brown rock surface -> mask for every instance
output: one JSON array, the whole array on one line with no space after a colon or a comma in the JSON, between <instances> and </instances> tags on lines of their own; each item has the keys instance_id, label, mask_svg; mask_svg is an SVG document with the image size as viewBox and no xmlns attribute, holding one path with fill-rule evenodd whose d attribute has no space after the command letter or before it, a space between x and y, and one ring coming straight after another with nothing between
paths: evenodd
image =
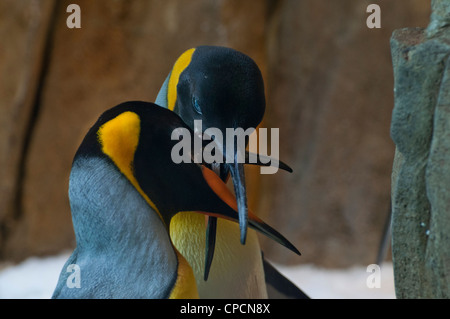
<instances>
[{"instance_id":1,"label":"brown rock surface","mask_svg":"<svg viewBox=\"0 0 450 319\"><path fill-rule=\"evenodd\" d=\"M36 1L22 2L5 0L0 3L0 37L3 43L0 52L0 206L0 259L10 257L3 248L9 237L14 232L18 222L23 218L23 211L20 201L23 185L25 162L31 131L34 121L34 111L42 74L46 44L49 37L49 31L54 1ZM22 250L22 246L16 246L15 249Z\"/></svg>"}]
</instances>

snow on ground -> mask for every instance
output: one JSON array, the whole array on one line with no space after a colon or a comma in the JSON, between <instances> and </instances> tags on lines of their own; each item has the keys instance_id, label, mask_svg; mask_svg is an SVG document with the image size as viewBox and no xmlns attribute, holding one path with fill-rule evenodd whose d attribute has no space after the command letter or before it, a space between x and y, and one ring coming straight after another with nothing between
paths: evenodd
<instances>
[{"instance_id":1,"label":"snow on ground","mask_svg":"<svg viewBox=\"0 0 450 319\"><path fill-rule=\"evenodd\" d=\"M32 257L17 265L0 268L0 298L15 299L45 299L50 298L56 285L60 272L70 253L55 256L43 258Z\"/></svg>"},{"instance_id":2,"label":"snow on ground","mask_svg":"<svg viewBox=\"0 0 450 319\"><path fill-rule=\"evenodd\" d=\"M324 269L312 265L290 266L292 267L278 265L273 263L275 267L313 299L395 299L394 280L392 263L383 263L380 267L376 274L371 268L360 266L355 266L348 269ZM373 278L379 274L379 287L373 287L376 280ZM367 282L369 280L369 287Z\"/></svg>"},{"instance_id":3,"label":"snow on ground","mask_svg":"<svg viewBox=\"0 0 450 319\"><path fill-rule=\"evenodd\" d=\"M354 267L342 270L334 270L324 269L311 265L296 266L291 267L274 264L284 275L295 283L312 298L331 299L345 299L349 298L358 299L390 299L395 298L392 267L392 263L384 263L381 267L379 288L368 288L366 279L374 273L367 271L367 267ZM7 299L43 299L50 298L57 282L59 274L65 262L69 256L69 252L57 256L42 258L30 258L18 265L10 266L0 265L0 298Z\"/></svg>"}]
</instances>

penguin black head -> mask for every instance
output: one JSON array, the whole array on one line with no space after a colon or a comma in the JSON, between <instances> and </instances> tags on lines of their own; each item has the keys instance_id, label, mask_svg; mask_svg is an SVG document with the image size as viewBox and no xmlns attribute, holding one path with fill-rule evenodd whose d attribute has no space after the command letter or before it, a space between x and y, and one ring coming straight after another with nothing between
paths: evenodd
<instances>
[{"instance_id":1,"label":"penguin black head","mask_svg":"<svg viewBox=\"0 0 450 319\"><path fill-rule=\"evenodd\" d=\"M239 219L237 212L236 201L220 178L205 166L191 162L178 164L173 161L172 150L179 141L172 139L172 133L177 129L181 128L193 132L185 124L177 114L152 103L140 102L125 102L103 113L86 135L75 156L74 162L82 163L85 157L98 157L106 160L117 173L123 175L143 197L152 209L156 212L167 227L169 227L171 218L178 212L193 211L216 217L226 218L235 221ZM280 234L255 216L250 214L249 225L297 253L297 249Z\"/></svg>"},{"instance_id":2,"label":"penguin black head","mask_svg":"<svg viewBox=\"0 0 450 319\"><path fill-rule=\"evenodd\" d=\"M241 128L246 129L250 127L256 128L262 120L265 109L265 99L263 78L257 65L251 58L240 52L230 48L210 46L202 46L189 50L182 55L173 68L176 73L178 64L182 63L190 57L190 62L180 75L178 79L176 101L170 100L168 105L175 102L173 109L185 121L188 126L193 127L193 120L202 120L204 128L213 127L218 128L224 132L226 128ZM172 89L169 83L169 95Z\"/></svg>"}]
</instances>

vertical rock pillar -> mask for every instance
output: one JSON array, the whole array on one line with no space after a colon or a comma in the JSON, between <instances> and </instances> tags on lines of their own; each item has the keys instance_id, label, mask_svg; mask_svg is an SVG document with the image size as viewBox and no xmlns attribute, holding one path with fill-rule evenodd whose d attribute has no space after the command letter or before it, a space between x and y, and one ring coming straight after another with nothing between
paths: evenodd
<instances>
[{"instance_id":1,"label":"vertical rock pillar","mask_svg":"<svg viewBox=\"0 0 450 319\"><path fill-rule=\"evenodd\" d=\"M446 0L432 0L432 8L431 21L426 29L412 28L395 30L391 38L391 47L394 72L394 88L395 104L392 116L391 135L396 145L396 150L392 178L392 249L394 268L394 275L397 298L450 298L450 292L450 2Z\"/></svg>"}]
</instances>

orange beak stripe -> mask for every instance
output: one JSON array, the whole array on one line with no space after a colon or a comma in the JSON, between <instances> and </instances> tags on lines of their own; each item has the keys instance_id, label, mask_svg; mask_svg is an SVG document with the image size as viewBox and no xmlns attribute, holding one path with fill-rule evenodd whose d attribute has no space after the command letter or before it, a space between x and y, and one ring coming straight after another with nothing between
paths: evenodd
<instances>
[{"instance_id":1,"label":"orange beak stripe","mask_svg":"<svg viewBox=\"0 0 450 319\"><path fill-rule=\"evenodd\" d=\"M237 205L237 201L235 197L231 192L226 185L220 178L220 177L211 170L205 166L201 165L203 176L211 189L229 206L236 212L236 219L227 218L227 219L234 220L238 220L238 216L237 214L238 210ZM260 223L265 223L255 215L253 213L249 208L248 211L248 216L250 220ZM225 216L208 212L203 212L208 215L221 218L225 218Z\"/></svg>"}]
</instances>

